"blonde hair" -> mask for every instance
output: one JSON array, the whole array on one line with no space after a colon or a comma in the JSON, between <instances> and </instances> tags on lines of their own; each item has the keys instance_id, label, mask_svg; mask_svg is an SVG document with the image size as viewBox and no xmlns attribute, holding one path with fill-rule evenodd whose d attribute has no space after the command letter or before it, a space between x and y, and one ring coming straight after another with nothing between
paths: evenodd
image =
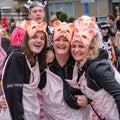
<instances>
[{"instance_id":1,"label":"blonde hair","mask_svg":"<svg viewBox=\"0 0 120 120\"><path fill-rule=\"evenodd\" d=\"M95 59L98 55L99 51L99 46L97 37L94 37L89 46L88 58L87 56L87 58L91 60Z\"/></svg>"},{"instance_id":2,"label":"blonde hair","mask_svg":"<svg viewBox=\"0 0 120 120\"><path fill-rule=\"evenodd\" d=\"M89 47L88 56L81 61L78 62L78 66L81 67L83 66L88 59L91 60L95 59L98 55L99 53L99 47L98 38L99 37L95 36L90 43Z\"/></svg>"}]
</instances>

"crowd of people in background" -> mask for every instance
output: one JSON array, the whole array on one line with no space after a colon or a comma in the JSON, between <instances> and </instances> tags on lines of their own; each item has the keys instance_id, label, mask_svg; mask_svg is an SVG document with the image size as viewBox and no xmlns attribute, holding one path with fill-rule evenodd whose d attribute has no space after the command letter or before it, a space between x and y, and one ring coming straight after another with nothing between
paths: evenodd
<instances>
[{"instance_id":1,"label":"crowd of people in background","mask_svg":"<svg viewBox=\"0 0 120 120\"><path fill-rule=\"evenodd\" d=\"M73 23L61 22L56 15L51 16L49 23L44 21L45 15L45 7L47 3L45 0L41 2L36 0L34 1L28 0L25 6L28 10L28 14L29 20L11 22L8 29L7 20L5 16L0 27L0 120L120 120L120 14L115 15L106 15L106 20L97 24L95 17L93 17L86 15L79 16Z\"/></svg>"}]
</instances>

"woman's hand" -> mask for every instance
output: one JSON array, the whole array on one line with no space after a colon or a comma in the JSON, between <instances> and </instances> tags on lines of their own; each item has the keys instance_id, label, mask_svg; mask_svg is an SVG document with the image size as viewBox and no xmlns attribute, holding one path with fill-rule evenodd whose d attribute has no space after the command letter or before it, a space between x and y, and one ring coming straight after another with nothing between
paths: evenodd
<instances>
[{"instance_id":1,"label":"woman's hand","mask_svg":"<svg viewBox=\"0 0 120 120\"><path fill-rule=\"evenodd\" d=\"M86 106L88 103L88 98L84 95L75 95L75 98L77 98L77 104L81 106Z\"/></svg>"},{"instance_id":2,"label":"woman's hand","mask_svg":"<svg viewBox=\"0 0 120 120\"><path fill-rule=\"evenodd\" d=\"M0 106L2 110L6 110L7 107L6 104L4 95L1 95L0 98Z\"/></svg>"}]
</instances>

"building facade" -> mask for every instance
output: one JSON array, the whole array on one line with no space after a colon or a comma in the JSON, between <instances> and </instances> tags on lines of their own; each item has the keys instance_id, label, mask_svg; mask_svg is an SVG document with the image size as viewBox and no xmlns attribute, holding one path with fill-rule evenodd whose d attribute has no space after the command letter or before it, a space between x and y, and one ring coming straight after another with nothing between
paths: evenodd
<instances>
[{"instance_id":1,"label":"building facade","mask_svg":"<svg viewBox=\"0 0 120 120\"><path fill-rule=\"evenodd\" d=\"M56 12L62 11L67 13L69 17L71 16L75 16L73 17L78 18L80 16L85 14L96 17L97 21L102 21L106 20L107 13L108 14L112 14L117 15L115 14L120 13L120 0L49 0L49 16L53 15L51 14L56 14Z\"/></svg>"},{"instance_id":2,"label":"building facade","mask_svg":"<svg viewBox=\"0 0 120 120\"><path fill-rule=\"evenodd\" d=\"M25 4L27 0L0 0L0 19L4 17L5 15L7 18L8 22L9 22L11 18L12 18L17 21L17 20L21 20L25 19L25 18L27 14L24 7L24 2Z\"/></svg>"},{"instance_id":3,"label":"building facade","mask_svg":"<svg viewBox=\"0 0 120 120\"><path fill-rule=\"evenodd\" d=\"M58 12L62 11L67 13L69 17L71 16L75 16L73 17L78 18L79 16L87 14L88 15L96 17L98 21L104 20L106 17L106 15L110 13L110 9L109 8L110 4L109 0L61 0L63 1L59 0L50 0L49 5L49 15L51 16L52 14L56 14ZM84 2L87 1L89 2Z\"/></svg>"},{"instance_id":4,"label":"building facade","mask_svg":"<svg viewBox=\"0 0 120 120\"><path fill-rule=\"evenodd\" d=\"M56 14L60 12L66 12L69 17L73 17L78 18L79 16L87 14L88 15L96 17L97 21L102 21L106 20L107 13L108 14L117 14L115 13L119 12L120 6L120 0L46 0L48 1L47 8L48 13L47 17L49 17L54 14ZM16 20L24 20L27 15L27 13L24 8L24 4L28 1L26 0L0 0L0 18L7 16L8 20L8 21L12 18L14 18Z\"/></svg>"}]
</instances>

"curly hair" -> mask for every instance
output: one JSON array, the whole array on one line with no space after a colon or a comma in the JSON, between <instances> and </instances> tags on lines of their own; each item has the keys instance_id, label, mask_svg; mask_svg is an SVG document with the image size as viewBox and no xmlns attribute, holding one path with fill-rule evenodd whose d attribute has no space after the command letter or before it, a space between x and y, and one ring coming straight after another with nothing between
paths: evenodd
<instances>
[{"instance_id":1,"label":"curly hair","mask_svg":"<svg viewBox=\"0 0 120 120\"><path fill-rule=\"evenodd\" d=\"M91 60L95 59L98 55L99 51L99 48L98 41L97 37L94 37L89 46L88 58L87 56L87 58Z\"/></svg>"}]
</instances>

